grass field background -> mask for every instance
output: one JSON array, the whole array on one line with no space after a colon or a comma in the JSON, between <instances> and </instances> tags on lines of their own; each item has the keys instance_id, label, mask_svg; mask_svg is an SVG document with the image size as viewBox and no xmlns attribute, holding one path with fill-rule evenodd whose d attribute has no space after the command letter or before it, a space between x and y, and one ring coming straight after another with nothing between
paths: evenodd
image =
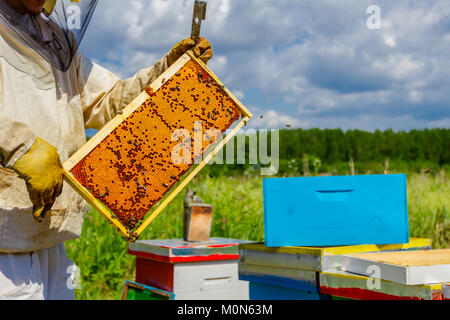
<instances>
[{"instance_id":1,"label":"grass field background","mask_svg":"<svg viewBox=\"0 0 450 320\"><path fill-rule=\"evenodd\" d=\"M127 254L127 244L119 234L97 212L88 212L85 217L82 235L80 239L66 243L68 255L79 266L81 273L81 289L76 291L77 299L120 299L124 280L134 280L135 258ZM189 186L207 203L212 204L215 208L212 236L259 241L264 241L264 229L262 191L262 178L254 173L214 176L205 173L195 179ZM450 194L449 175L443 170L432 174L420 173L408 174L408 206L411 236L432 238L434 248L450 248ZM182 237L183 193L177 197L145 232L140 239L169 239Z\"/></svg>"}]
</instances>

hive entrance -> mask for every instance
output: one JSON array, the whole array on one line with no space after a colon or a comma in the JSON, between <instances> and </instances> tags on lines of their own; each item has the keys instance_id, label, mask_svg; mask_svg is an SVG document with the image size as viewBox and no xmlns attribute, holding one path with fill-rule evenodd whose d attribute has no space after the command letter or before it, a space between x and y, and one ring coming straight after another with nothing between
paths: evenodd
<instances>
[{"instance_id":1,"label":"hive entrance","mask_svg":"<svg viewBox=\"0 0 450 320\"><path fill-rule=\"evenodd\" d=\"M108 132L100 131L98 141L92 141L64 166L73 176L68 182L77 189L84 188L80 193L99 210L99 203L108 208L112 214L111 219L114 224L121 224L125 229L128 236L143 222L149 212L185 175L197 159L194 137L198 136L198 122L202 124L202 133L213 130L223 133L241 118L247 120L251 116L218 80L207 67L190 55L185 55L146 90L147 93L140 96L143 102L126 108L122 119L113 121L118 124L113 127L105 128ZM174 149L182 146L186 150L190 150L189 161L178 162L173 159ZM200 146L201 154L205 154L215 139L202 139ZM180 129L185 135L178 135ZM187 133L191 139L186 139Z\"/></svg>"}]
</instances>

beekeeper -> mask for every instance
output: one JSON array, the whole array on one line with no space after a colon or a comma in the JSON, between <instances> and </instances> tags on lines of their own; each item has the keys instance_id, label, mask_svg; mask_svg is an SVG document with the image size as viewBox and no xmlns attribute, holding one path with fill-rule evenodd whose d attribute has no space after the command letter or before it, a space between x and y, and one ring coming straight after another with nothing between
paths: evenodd
<instances>
[{"instance_id":1,"label":"beekeeper","mask_svg":"<svg viewBox=\"0 0 450 320\"><path fill-rule=\"evenodd\" d=\"M80 54L78 48L97 4L98 0L0 0L0 244L0 299L74 299L73 282L74 265L66 255L64 242L78 238L81 234L85 202L67 185L63 185L62 164L86 142L85 129L89 128L100 129L128 104L186 51L193 48L196 55L206 63L213 54L209 42L203 38L196 44L190 38L182 41L152 67L140 71L132 78L123 80Z\"/></svg>"}]
</instances>

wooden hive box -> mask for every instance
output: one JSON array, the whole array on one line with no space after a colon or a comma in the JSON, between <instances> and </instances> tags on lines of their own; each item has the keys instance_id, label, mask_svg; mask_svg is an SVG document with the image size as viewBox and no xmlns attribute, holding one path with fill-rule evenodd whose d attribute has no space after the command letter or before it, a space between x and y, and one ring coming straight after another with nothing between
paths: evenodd
<instances>
[{"instance_id":1,"label":"wooden hive box","mask_svg":"<svg viewBox=\"0 0 450 320\"><path fill-rule=\"evenodd\" d=\"M198 242L186 242L181 239L161 240L140 240L129 244L129 253L136 256L136 282L174 293L176 300L248 300L249 296L248 282L238 280L239 245L248 241L232 239L213 238L208 241Z\"/></svg>"},{"instance_id":2,"label":"wooden hive box","mask_svg":"<svg viewBox=\"0 0 450 320\"><path fill-rule=\"evenodd\" d=\"M250 300L300 300L304 301L315 300L331 300L331 296L322 294L317 292L312 292L285 287L276 286L253 282L249 282L249 296Z\"/></svg>"},{"instance_id":3,"label":"wooden hive box","mask_svg":"<svg viewBox=\"0 0 450 320\"><path fill-rule=\"evenodd\" d=\"M340 246L328 247L283 247L273 248L265 247L264 243L240 244L240 258L241 262L249 265L268 266L266 267L296 269L316 271L320 272L336 268L335 264L340 264L340 256L355 253L389 252L396 251L427 250L432 248L431 243L431 239L411 238L407 244L371 245Z\"/></svg>"},{"instance_id":4,"label":"wooden hive box","mask_svg":"<svg viewBox=\"0 0 450 320\"><path fill-rule=\"evenodd\" d=\"M351 254L339 256L339 261L335 261L334 266L338 269L352 273L367 276L371 276L372 268L377 267L380 271L379 275L376 274L372 277L407 285L424 285L450 282L450 249L442 249L440 250L410 251L402 252L372 253Z\"/></svg>"},{"instance_id":5,"label":"wooden hive box","mask_svg":"<svg viewBox=\"0 0 450 320\"><path fill-rule=\"evenodd\" d=\"M319 273L335 267L333 266L341 260L336 259L344 254L370 252L378 252L431 249L431 239L423 239L411 238L408 244L376 245L366 245L327 247L285 247L273 248L265 247L264 243L240 244L239 279L262 285L300 290L312 293L320 293Z\"/></svg>"},{"instance_id":6,"label":"wooden hive box","mask_svg":"<svg viewBox=\"0 0 450 320\"><path fill-rule=\"evenodd\" d=\"M325 272L320 274L320 293L343 298L359 300L442 300L442 284L412 285L407 285L384 280L380 280L378 286L375 286L372 279L367 276L358 275L342 271L334 270L335 271Z\"/></svg>"},{"instance_id":7,"label":"wooden hive box","mask_svg":"<svg viewBox=\"0 0 450 320\"><path fill-rule=\"evenodd\" d=\"M122 296L122 300L142 300L157 301L174 300L175 296L173 293L168 292L141 284L131 281L126 281L124 285Z\"/></svg>"},{"instance_id":8,"label":"wooden hive box","mask_svg":"<svg viewBox=\"0 0 450 320\"><path fill-rule=\"evenodd\" d=\"M307 177L267 178L263 180L264 230L266 247L301 246L340 246L374 244L398 244L407 243L409 239L409 230L407 204L406 174L390 175L335 176L325 177Z\"/></svg>"},{"instance_id":9,"label":"wooden hive box","mask_svg":"<svg viewBox=\"0 0 450 320\"><path fill-rule=\"evenodd\" d=\"M118 115L113 119L64 164L66 181L90 204L121 232L128 241L135 241L145 229L200 171L246 123L253 116L219 80L208 67L188 52L184 55L167 70ZM223 139L219 137L236 123L233 129Z\"/></svg>"}]
</instances>

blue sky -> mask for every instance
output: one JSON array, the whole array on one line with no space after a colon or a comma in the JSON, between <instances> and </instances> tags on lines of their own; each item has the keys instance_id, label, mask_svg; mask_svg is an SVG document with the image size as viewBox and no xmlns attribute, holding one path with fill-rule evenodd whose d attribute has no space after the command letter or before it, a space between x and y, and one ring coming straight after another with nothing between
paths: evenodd
<instances>
[{"instance_id":1,"label":"blue sky","mask_svg":"<svg viewBox=\"0 0 450 320\"><path fill-rule=\"evenodd\" d=\"M215 54L209 65L222 80L256 116L248 125L258 128L281 128L289 124L294 127L309 128L313 127L372 130L392 128L396 130L404 130L450 126L450 1L388 0L379 1L351 0L289 0L209 0L207 18L202 27L202 35L211 41ZM82 45L83 53L123 78L130 76L142 68L152 65L176 43L190 35L193 0L101 0ZM381 13L381 30L371 30L367 27L368 5L378 5Z\"/></svg>"}]
</instances>

